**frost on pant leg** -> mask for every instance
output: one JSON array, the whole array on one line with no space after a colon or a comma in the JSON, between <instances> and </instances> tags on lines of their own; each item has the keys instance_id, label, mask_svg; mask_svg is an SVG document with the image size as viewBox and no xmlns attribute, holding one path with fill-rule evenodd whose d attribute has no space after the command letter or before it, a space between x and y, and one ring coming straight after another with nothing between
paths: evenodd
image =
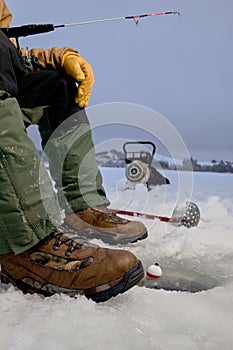
<instances>
[{"instance_id":1,"label":"frost on pant leg","mask_svg":"<svg viewBox=\"0 0 233 350\"><path fill-rule=\"evenodd\" d=\"M34 245L53 231L61 220L61 211L50 179L38 153L32 141L27 135L23 120L22 114L16 99L9 96L2 92L0 95L0 134L1 138L0 149L0 212L1 216L0 225L0 254L7 253L9 250L18 253L24 251Z\"/></svg>"}]
</instances>

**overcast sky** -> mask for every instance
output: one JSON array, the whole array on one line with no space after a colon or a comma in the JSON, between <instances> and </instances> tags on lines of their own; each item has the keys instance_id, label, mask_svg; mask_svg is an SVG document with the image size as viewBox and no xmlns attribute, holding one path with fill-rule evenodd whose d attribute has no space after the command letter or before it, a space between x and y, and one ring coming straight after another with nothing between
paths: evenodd
<instances>
[{"instance_id":1,"label":"overcast sky","mask_svg":"<svg viewBox=\"0 0 233 350\"><path fill-rule=\"evenodd\" d=\"M133 21L119 21L60 29L47 33L21 39L21 46L35 47L70 46L78 50L92 65L96 80L89 106L111 102L125 102L138 104L157 111L175 127L182 137L192 156L199 160L209 160L216 159L233 160L233 22L232 18L233 8L233 0L178 0L174 1L144 0L120 0L116 1L102 0L89 0L83 1L73 0L59 1L5 0L14 16L13 26L31 23L46 23L61 24L86 20L114 17L169 10L179 10L182 14L181 18L171 15L142 19L137 28Z\"/></svg>"}]
</instances>

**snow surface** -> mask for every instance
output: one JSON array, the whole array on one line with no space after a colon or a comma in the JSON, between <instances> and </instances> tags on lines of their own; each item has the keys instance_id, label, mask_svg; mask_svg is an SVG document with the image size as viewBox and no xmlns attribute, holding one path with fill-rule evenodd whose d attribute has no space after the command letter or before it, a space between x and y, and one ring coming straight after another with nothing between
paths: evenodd
<instances>
[{"instance_id":1,"label":"snow surface","mask_svg":"<svg viewBox=\"0 0 233 350\"><path fill-rule=\"evenodd\" d=\"M102 350L113 349L148 350L152 349L187 350L233 350L233 229L233 174L194 173L193 189L187 188L185 180L180 182L180 173L169 171L165 173L171 181L171 185L156 187L148 193L144 185L138 185L135 191L125 191L124 169L111 169L103 168L104 183L113 207L161 215L170 216L175 206L186 195L199 206L201 213L201 220L197 228L176 227L158 220L142 220L149 228L149 237L145 240L122 247L131 251L141 259L145 267L158 262L162 268L164 281L171 279L171 283L186 283L191 285L192 280L204 289L195 293L180 291L170 291L162 289L152 289L136 286L127 292L104 303L97 304L83 297L71 298L64 295L57 295L43 299L37 295L25 295L11 286L0 285L0 350L59 350L88 349ZM100 240L95 242L106 247Z\"/></svg>"}]
</instances>

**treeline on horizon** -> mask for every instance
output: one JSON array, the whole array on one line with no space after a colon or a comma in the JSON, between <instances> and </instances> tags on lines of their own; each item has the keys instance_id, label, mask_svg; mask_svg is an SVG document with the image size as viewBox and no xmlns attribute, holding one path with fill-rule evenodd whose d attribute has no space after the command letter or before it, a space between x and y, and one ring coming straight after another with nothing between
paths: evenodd
<instances>
[{"instance_id":1,"label":"treeline on horizon","mask_svg":"<svg viewBox=\"0 0 233 350\"><path fill-rule=\"evenodd\" d=\"M175 164L171 162L163 160L159 160L159 167L165 170L176 170L193 171L208 172L229 173L233 173L233 161L227 161L221 160L219 161L214 159L208 163L201 163L197 160L191 157L190 159L184 159L181 164ZM126 165L124 155L125 154L121 152L114 149L109 152L106 151L97 153L96 156L98 164L104 167L125 167Z\"/></svg>"},{"instance_id":2,"label":"treeline on horizon","mask_svg":"<svg viewBox=\"0 0 233 350\"><path fill-rule=\"evenodd\" d=\"M209 163L199 163L198 160L194 159L191 156L191 159L185 159L184 158L183 163L179 168L179 170L190 170L190 163L191 163L192 168L191 170L196 171L205 172L209 172L228 173L233 173L233 162L229 161L226 161L222 160L218 161L214 159L208 164Z\"/></svg>"}]
</instances>

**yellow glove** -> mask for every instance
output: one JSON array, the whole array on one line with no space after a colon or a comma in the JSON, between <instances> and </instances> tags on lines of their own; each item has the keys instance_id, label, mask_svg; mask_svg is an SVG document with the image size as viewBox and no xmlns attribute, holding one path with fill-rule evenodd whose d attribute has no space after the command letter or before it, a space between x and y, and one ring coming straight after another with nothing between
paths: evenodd
<instances>
[{"instance_id":1,"label":"yellow glove","mask_svg":"<svg viewBox=\"0 0 233 350\"><path fill-rule=\"evenodd\" d=\"M90 64L83 58L77 53L73 52L66 52L62 57L61 67L65 70L67 74L74 78L77 83L79 84L76 96L75 101L80 107L85 107L88 105L93 84L94 84L94 76L93 71Z\"/></svg>"}]
</instances>

